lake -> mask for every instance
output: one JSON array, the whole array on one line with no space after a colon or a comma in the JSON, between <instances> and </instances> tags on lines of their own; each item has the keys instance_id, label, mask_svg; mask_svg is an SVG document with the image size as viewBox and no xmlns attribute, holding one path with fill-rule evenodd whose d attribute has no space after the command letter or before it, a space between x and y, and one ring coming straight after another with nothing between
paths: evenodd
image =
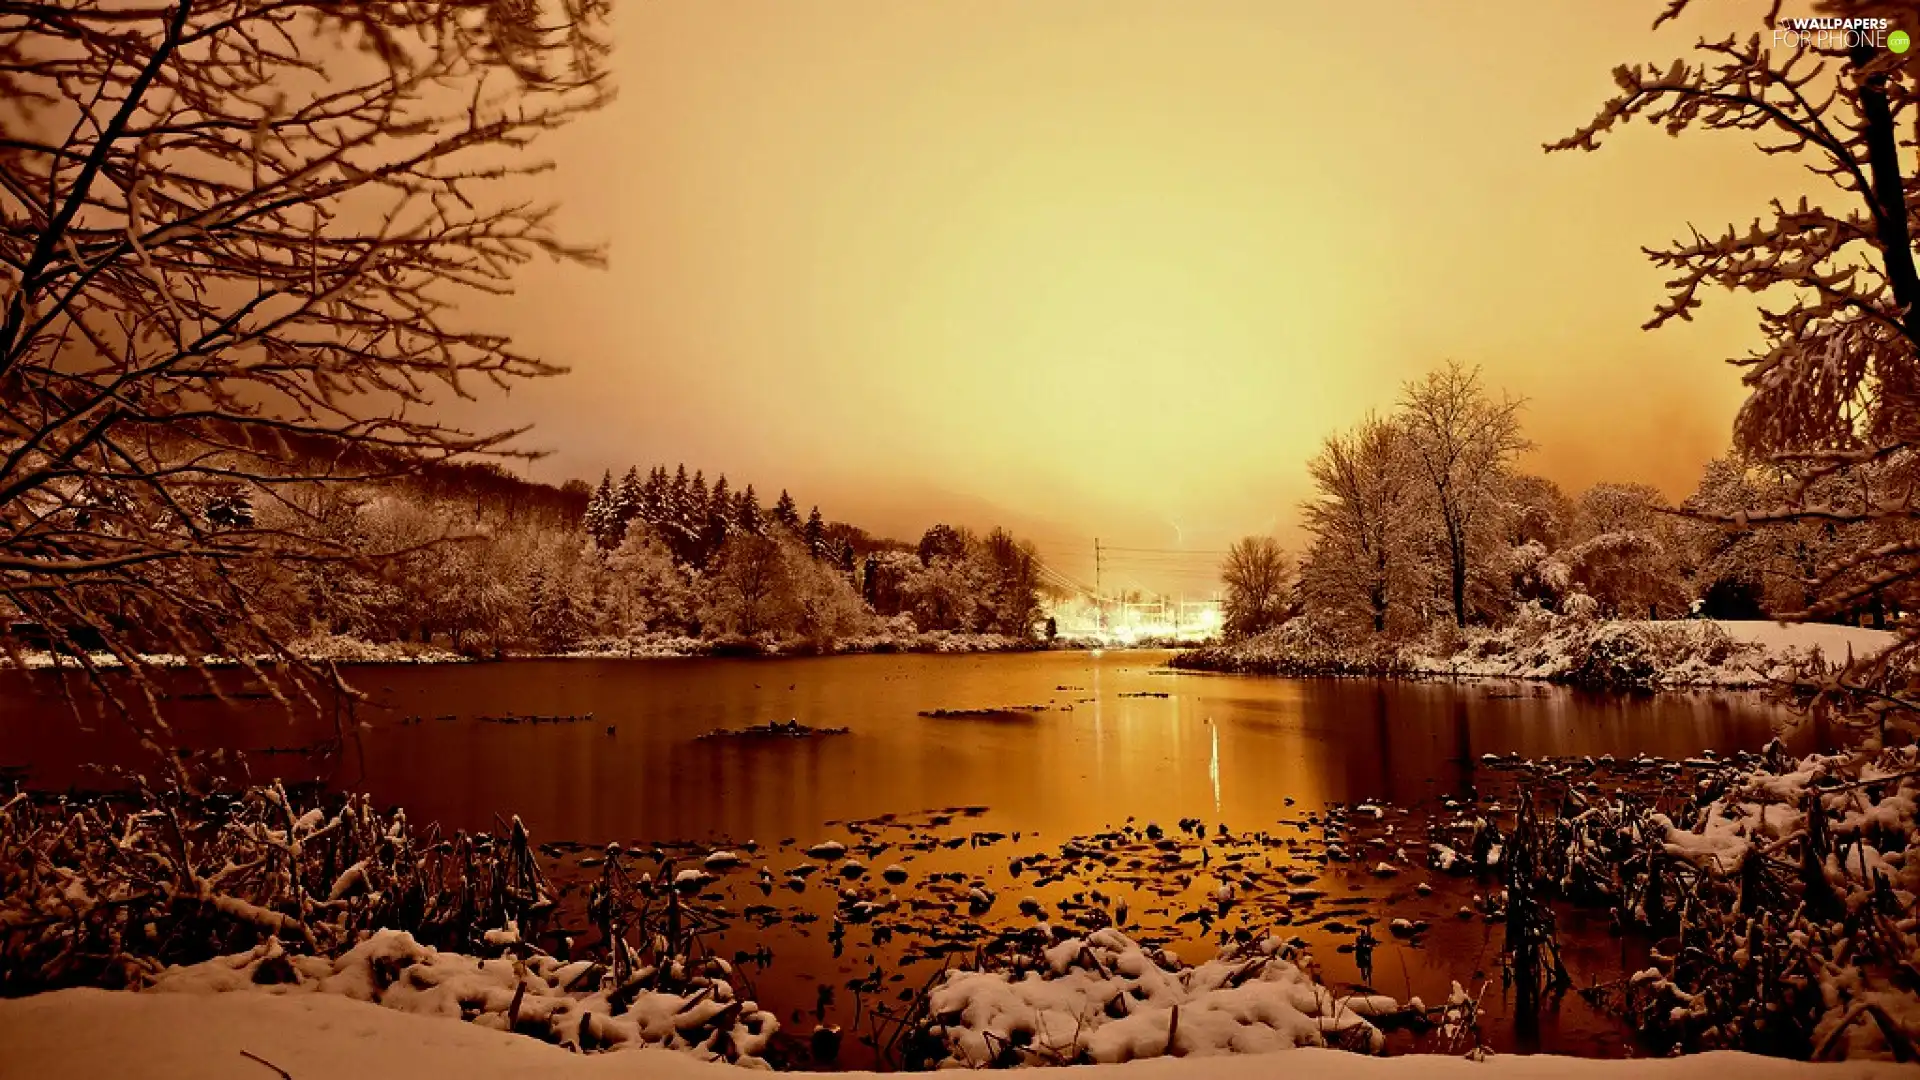
<instances>
[{"instance_id":1,"label":"lake","mask_svg":"<svg viewBox=\"0 0 1920 1080\"><path fill-rule=\"evenodd\" d=\"M959 867L1019 896L1023 883L1007 880L1008 855L1124 824L1189 820L1259 831L1329 804L1373 800L1411 808L1469 794L1495 780L1482 755L1691 757L1705 751L1757 750L1782 731L1794 749L1811 749L1811 734L1786 726L1791 716L1749 694L1594 695L1544 685L1360 680L1290 680L1171 672L1163 652L883 655L778 660L533 660L447 666L360 666L349 676L371 699L358 710L355 745L326 777L449 828L491 829L497 814L518 813L538 839L633 845L677 839L738 846L756 840L776 869L802 856L777 849L846 835L839 823L958 807L986 807L967 827L1020 835L992 852L970 848L919 855L915 871ZM1373 981L1385 993L1443 999L1450 979L1490 978L1498 995L1498 931L1449 917L1481 883L1437 881L1432 896L1411 893L1419 868L1390 883L1368 880L1363 870L1326 867L1331 891L1414 909L1436 925L1419 946L1382 948ZM21 768L38 787L97 786L96 765L141 763L133 738L112 721L81 730L57 702L29 693L18 672L0 676L0 766ZM245 750L253 777L308 778L315 768L299 755L264 752L312 743L330 731L326 721L287 718L258 696L222 702L184 694L167 708L185 746ZM818 984L865 969L874 952L829 953L818 932L791 925L773 935L784 957L758 987L764 1001L812 1007ZM1489 1002L1495 1046L1606 1054L1632 1053L1631 1036L1571 997L1537 1026L1506 1024L1498 1002ZM1627 945L1578 927L1568 926L1570 963L1595 979L1628 962ZM1298 925L1333 982L1359 978L1335 935L1304 912ZM700 739L709 730L791 720L850 733L818 738ZM564 723L503 723L507 715L584 718ZM821 888L814 904L831 914L832 893ZM30 676L44 691L53 675Z\"/></svg>"}]
</instances>

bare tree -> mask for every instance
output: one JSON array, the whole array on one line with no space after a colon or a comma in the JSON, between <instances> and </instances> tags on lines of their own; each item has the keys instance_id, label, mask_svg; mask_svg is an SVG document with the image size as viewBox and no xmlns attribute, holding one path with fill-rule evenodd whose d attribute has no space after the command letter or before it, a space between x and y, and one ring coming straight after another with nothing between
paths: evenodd
<instances>
[{"instance_id":1,"label":"bare tree","mask_svg":"<svg viewBox=\"0 0 1920 1080\"><path fill-rule=\"evenodd\" d=\"M1407 553L1408 523L1413 480L1404 432L1392 422L1369 414L1349 433L1331 435L1308 467L1321 496L1303 506L1304 524L1317 540L1302 579L1311 579L1325 600L1340 607L1357 596L1375 633L1386 631L1396 576Z\"/></svg>"},{"instance_id":2,"label":"bare tree","mask_svg":"<svg viewBox=\"0 0 1920 1080\"><path fill-rule=\"evenodd\" d=\"M253 508L292 487L385 477L458 454L505 451L512 433L472 434L433 420L431 408L483 385L560 371L461 316L464 300L508 291L514 269L537 255L592 261L598 254L557 239L548 205L525 199L513 182L547 167L524 153L530 140L605 101L606 0L458 0L420 5L351 0L0 0L0 399L0 597L70 652L93 640L138 670L141 649L279 655L287 672L301 671L249 597L249 568L264 561L326 560L343 554L315 529L261 526Z\"/></svg>"},{"instance_id":3,"label":"bare tree","mask_svg":"<svg viewBox=\"0 0 1920 1080\"><path fill-rule=\"evenodd\" d=\"M720 552L718 567L713 576L716 620L735 632L750 637L766 629L774 608L790 587L788 568L779 542L771 537L743 534L730 539Z\"/></svg>"},{"instance_id":4,"label":"bare tree","mask_svg":"<svg viewBox=\"0 0 1920 1080\"><path fill-rule=\"evenodd\" d=\"M1231 545L1223 563L1221 573L1226 592L1224 608L1226 634L1235 637L1255 634L1279 624L1285 618L1291 583L1291 561L1277 541L1270 537L1254 536L1244 538Z\"/></svg>"},{"instance_id":5,"label":"bare tree","mask_svg":"<svg viewBox=\"0 0 1920 1080\"><path fill-rule=\"evenodd\" d=\"M1451 604L1456 625L1466 626L1469 564L1476 526L1498 507L1502 483L1512 459L1532 445L1522 437L1517 417L1523 402L1509 397L1493 400L1480 385L1478 368L1469 369L1451 360L1446 365L1405 387L1398 419L1405 431L1408 453L1426 487L1432 515L1449 563Z\"/></svg>"},{"instance_id":6,"label":"bare tree","mask_svg":"<svg viewBox=\"0 0 1920 1080\"><path fill-rule=\"evenodd\" d=\"M1914 254L1915 180L1902 171L1920 152L1914 59L1886 48L1889 31L1780 37L1777 3L1763 32L1696 43L1692 54L1664 67L1626 64L1614 72L1619 91L1586 126L1546 148L1595 150L1603 137L1637 118L1674 134L1695 130L1753 132L1758 152L1795 158L1830 188L1823 198L1773 199L1760 218L1712 237L1697 232L1647 256L1673 275L1647 329L1688 317L1712 288L1780 298L1759 314L1764 346L1741 359L1749 394L1735 424L1736 451L1790 481L1758 505L1712 506L1700 513L1737 533L1775 533L1800 555L1820 552L1818 566L1792 571L1805 604L1782 617L1827 618L1875 605L1920 583L1920 514L1912 498L1920 468L1920 282ZM1910 689L1889 680L1901 660L1920 650L1920 628L1908 623L1900 645L1821 685L1868 692L1883 715L1913 711ZM1911 32L1911 7L1846 0L1818 0L1810 14L1834 18L1871 17ZM1685 12L1690 0L1669 0L1654 29Z\"/></svg>"}]
</instances>

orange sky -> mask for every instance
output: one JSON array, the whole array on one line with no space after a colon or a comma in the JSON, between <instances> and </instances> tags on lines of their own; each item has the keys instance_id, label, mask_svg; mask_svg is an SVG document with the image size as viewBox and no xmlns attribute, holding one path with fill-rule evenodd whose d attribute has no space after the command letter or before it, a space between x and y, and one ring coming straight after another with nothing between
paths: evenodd
<instances>
[{"instance_id":1,"label":"orange sky","mask_svg":"<svg viewBox=\"0 0 1920 1080\"><path fill-rule=\"evenodd\" d=\"M1483 365L1491 382L1530 399L1531 467L1575 488L1599 478L1643 479L1682 493L1724 442L1741 387L1722 359L1753 344L1752 304L1729 296L1686 325L1651 334L1637 329L1661 294L1661 274L1638 251L1685 231L1747 220L1796 179L1790 162L1762 160L1741 138L1628 131L1598 155L1544 155L1539 146L1590 118L1623 60L1670 60L1700 35L1756 29L1765 6L1709 5L1690 21L1649 32L1660 1L1302 4L1271 0L655 0L620 10L619 104L553 141L571 233L611 243L611 270L539 269L498 317L534 350L574 369L486 408L491 420L535 423L534 443L557 452L534 471L547 479L680 459L820 503L829 514L907 537L937 518L1010 522L1051 549L1091 540L1215 550L1239 534L1272 530L1291 538L1307 458L1327 433L1393 401L1402 381L1451 356Z\"/></svg>"}]
</instances>

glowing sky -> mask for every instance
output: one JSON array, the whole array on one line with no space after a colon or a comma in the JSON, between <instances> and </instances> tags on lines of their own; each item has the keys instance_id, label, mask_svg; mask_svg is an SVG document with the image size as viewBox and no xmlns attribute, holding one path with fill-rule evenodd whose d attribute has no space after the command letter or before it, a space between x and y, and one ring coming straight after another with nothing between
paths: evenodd
<instances>
[{"instance_id":1,"label":"glowing sky","mask_svg":"<svg viewBox=\"0 0 1920 1080\"><path fill-rule=\"evenodd\" d=\"M1214 549L1243 532L1291 532L1307 458L1327 433L1393 401L1402 381L1452 356L1484 366L1491 382L1530 399L1531 467L1575 488L1599 478L1642 479L1682 493L1723 444L1741 387L1722 359L1753 344L1752 303L1728 297L1682 328L1640 332L1662 283L1638 247L1751 216L1796 181L1790 162L1762 160L1739 136L1676 139L1635 127L1597 155L1545 155L1539 147L1590 118L1620 61L1671 59L1701 35L1756 29L1764 9L1719 5L1653 34L1659 1L1305 4L1266 0L655 0L619 10L619 104L552 142L570 233L611 243L610 271L539 269L498 317L530 347L574 370L487 408L490 419L536 424L532 442L557 452L533 471L548 479L680 459L820 503L830 515L907 537L934 520L1006 521L1056 547L1098 534L1120 544Z\"/></svg>"}]
</instances>

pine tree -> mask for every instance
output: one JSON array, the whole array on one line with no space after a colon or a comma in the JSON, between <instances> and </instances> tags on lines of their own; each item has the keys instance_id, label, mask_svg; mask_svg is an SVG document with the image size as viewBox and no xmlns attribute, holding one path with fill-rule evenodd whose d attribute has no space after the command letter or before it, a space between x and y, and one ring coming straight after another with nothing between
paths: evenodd
<instances>
[{"instance_id":1,"label":"pine tree","mask_svg":"<svg viewBox=\"0 0 1920 1080\"><path fill-rule=\"evenodd\" d=\"M693 480L688 490L681 530L684 560L697 565L703 561L703 544L709 512L710 498L703 471L696 469Z\"/></svg>"},{"instance_id":2,"label":"pine tree","mask_svg":"<svg viewBox=\"0 0 1920 1080\"><path fill-rule=\"evenodd\" d=\"M760 505L753 486L749 484L736 500L735 515L735 523L738 531L749 534L758 535L762 533L764 526Z\"/></svg>"},{"instance_id":3,"label":"pine tree","mask_svg":"<svg viewBox=\"0 0 1920 1080\"><path fill-rule=\"evenodd\" d=\"M624 535L627 526L639 516L642 498L642 486L636 467L630 467L620 483L613 506L615 535Z\"/></svg>"},{"instance_id":4,"label":"pine tree","mask_svg":"<svg viewBox=\"0 0 1920 1080\"><path fill-rule=\"evenodd\" d=\"M723 545L734 530L736 506L724 473L716 482L710 495L702 545L701 559L702 563Z\"/></svg>"},{"instance_id":5,"label":"pine tree","mask_svg":"<svg viewBox=\"0 0 1920 1080\"><path fill-rule=\"evenodd\" d=\"M800 526L800 521L794 501L787 491L783 489L771 513L772 520L777 524L791 530L797 531Z\"/></svg>"},{"instance_id":6,"label":"pine tree","mask_svg":"<svg viewBox=\"0 0 1920 1080\"><path fill-rule=\"evenodd\" d=\"M829 553L825 545L824 522L818 507L814 505L806 521L803 534L803 540L810 554L817 560L826 558Z\"/></svg>"},{"instance_id":7,"label":"pine tree","mask_svg":"<svg viewBox=\"0 0 1920 1080\"><path fill-rule=\"evenodd\" d=\"M582 526L604 547L610 534L615 496L610 469L603 474L603 479L589 500Z\"/></svg>"},{"instance_id":8,"label":"pine tree","mask_svg":"<svg viewBox=\"0 0 1920 1080\"><path fill-rule=\"evenodd\" d=\"M690 478L682 462L677 468L667 486L663 505L662 528L670 533L677 532L683 523L687 508L690 485Z\"/></svg>"},{"instance_id":9,"label":"pine tree","mask_svg":"<svg viewBox=\"0 0 1920 1080\"><path fill-rule=\"evenodd\" d=\"M856 557L852 542L843 539L840 545L838 563L843 574L849 582L856 582Z\"/></svg>"},{"instance_id":10,"label":"pine tree","mask_svg":"<svg viewBox=\"0 0 1920 1080\"><path fill-rule=\"evenodd\" d=\"M691 530L691 481L682 462L666 487L661 526L663 536L676 559L682 562L689 562L691 555L687 541Z\"/></svg>"},{"instance_id":11,"label":"pine tree","mask_svg":"<svg viewBox=\"0 0 1920 1080\"><path fill-rule=\"evenodd\" d=\"M650 471L647 479L642 488L640 502L640 518L657 531L664 523L668 480L664 466L655 466Z\"/></svg>"}]
</instances>

